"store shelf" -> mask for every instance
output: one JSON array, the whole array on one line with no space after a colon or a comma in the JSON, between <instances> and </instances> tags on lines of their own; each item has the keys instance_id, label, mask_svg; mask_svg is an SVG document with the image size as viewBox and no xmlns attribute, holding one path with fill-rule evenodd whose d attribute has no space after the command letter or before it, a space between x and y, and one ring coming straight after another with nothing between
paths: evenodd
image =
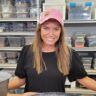
<instances>
[{"instance_id":1,"label":"store shelf","mask_svg":"<svg viewBox=\"0 0 96 96\"><path fill-rule=\"evenodd\" d=\"M0 51L21 51L22 47L0 47ZM88 51L89 53L89 51L91 52L94 51L92 52L96 51L96 47L89 47L79 48L75 48L73 47L74 50L79 51L84 51L84 52Z\"/></svg>"},{"instance_id":2,"label":"store shelf","mask_svg":"<svg viewBox=\"0 0 96 96\"><path fill-rule=\"evenodd\" d=\"M89 69L91 70L86 70L86 72L90 75L96 75L96 69Z\"/></svg>"},{"instance_id":3,"label":"store shelf","mask_svg":"<svg viewBox=\"0 0 96 96\"><path fill-rule=\"evenodd\" d=\"M66 20L65 19L64 24L84 24L82 23L87 24L96 23L96 20L92 19L93 20Z\"/></svg>"},{"instance_id":4,"label":"store shelf","mask_svg":"<svg viewBox=\"0 0 96 96\"><path fill-rule=\"evenodd\" d=\"M8 36L6 35L11 36L34 36L35 34L35 32L0 32L0 36Z\"/></svg>"},{"instance_id":5,"label":"store shelf","mask_svg":"<svg viewBox=\"0 0 96 96\"><path fill-rule=\"evenodd\" d=\"M13 69L15 69L17 65L18 64L10 64L4 63L6 64L0 64L0 68Z\"/></svg>"},{"instance_id":6,"label":"store shelf","mask_svg":"<svg viewBox=\"0 0 96 96\"><path fill-rule=\"evenodd\" d=\"M22 47L0 47L0 51L21 51Z\"/></svg>"},{"instance_id":7,"label":"store shelf","mask_svg":"<svg viewBox=\"0 0 96 96\"><path fill-rule=\"evenodd\" d=\"M96 51L96 47L86 47L80 48L72 47L74 50L79 51L85 51L83 52L88 51Z\"/></svg>"},{"instance_id":8,"label":"store shelf","mask_svg":"<svg viewBox=\"0 0 96 96\"><path fill-rule=\"evenodd\" d=\"M27 21L37 21L37 18L33 19L34 18L0 18L0 22L4 22L8 21L6 22L11 21L9 22L14 21L20 21L18 22L22 21L24 22Z\"/></svg>"},{"instance_id":9,"label":"store shelf","mask_svg":"<svg viewBox=\"0 0 96 96\"><path fill-rule=\"evenodd\" d=\"M81 93L79 94L83 93L82 94L88 94L86 95L90 94L96 94L96 91L94 91L87 89L75 88L66 88L65 91L66 89L66 93ZM84 96L85 96L85 95L84 95Z\"/></svg>"}]
</instances>

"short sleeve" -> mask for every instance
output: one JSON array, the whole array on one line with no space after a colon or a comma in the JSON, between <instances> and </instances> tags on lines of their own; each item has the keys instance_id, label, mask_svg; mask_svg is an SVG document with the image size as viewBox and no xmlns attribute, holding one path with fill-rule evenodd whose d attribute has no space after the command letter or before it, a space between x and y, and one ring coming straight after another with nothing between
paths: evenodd
<instances>
[{"instance_id":1,"label":"short sleeve","mask_svg":"<svg viewBox=\"0 0 96 96\"><path fill-rule=\"evenodd\" d=\"M87 74L87 73L84 68L83 64L79 55L75 50L72 50L72 58L70 66L70 72L68 76L68 78L70 82L74 81L78 79L80 79L88 75Z\"/></svg>"},{"instance_id":2,"label":"short sleeve","mask_svg":"<svg viewBox=\"0 0 96 96\"><path fill-rule=\"evenodd\" d=\"M21 50L19 58L17 62L17 66L15 71L15 75L21 78L25 78L25 73L24 68L26 56L25 58L26 54L26 52L28 48L27 47L29 46L25 46L22 48L22 52Z\"/></svg>"}]
</instances>

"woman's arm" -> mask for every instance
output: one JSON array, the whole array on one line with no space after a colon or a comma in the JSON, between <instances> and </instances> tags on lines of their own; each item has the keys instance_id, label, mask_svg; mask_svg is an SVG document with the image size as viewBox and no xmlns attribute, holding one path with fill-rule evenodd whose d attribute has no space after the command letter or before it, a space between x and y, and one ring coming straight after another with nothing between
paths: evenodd
<instances>
[{"instance_id":1,"label":"woman's arm","mask_svg":"<svg viewBox=\"0 0 96 96\"><path fill-rule=\"evenodd\" d=\"M8 93L7 96L30 96L38 94L39 93L33 92L25 92L27 93L19 94L14 94Z\"/></svg>"},{"instance_id":2,"label":"woman's arm","mask_svg":"<svg viewBox=\"0 0 96 96\"><path fill-rule=\"evenodd\" d=\"M22 79L16 76L14 77L13 78L9 80L8 89L14 89L18 88L23 85L25 84L25 79Z\"/></svg>"},{"instance_id":3,"label":"woman's arm","mask_svg":"<svg viewBox=\"0 0 96 96\"><path fill-rule=\"evenodd\" d=\"M8 89L14 89L18 88L23 85L25 84L25 79L22 79L16 76L14 77L10 80L9 79ZM17 94L8 93L7 96L25 96L36 95L38 93L36 92L25 92L27 93Z\"/></svg>"},{"instance_id":4,"label":"woman's arm","mask_svg":"<svg viewBox=\"0 0 96 96\"><path fill-rule=\"evenodd\" d=\"M23 94L14 94L8 93L7 96L23 96Z\"/></svg>"},{"instance_id":5,"label":"woman's arm","mask_svg":"<svg viewBox=\"0 0 96 96\"><path fill-rule=\"evenodd\" d=\"M78 79L77 81L84 86L89 89L96 91L96 81L93 79L87 76L81 79Z\"/></svg>"}]
</instances>

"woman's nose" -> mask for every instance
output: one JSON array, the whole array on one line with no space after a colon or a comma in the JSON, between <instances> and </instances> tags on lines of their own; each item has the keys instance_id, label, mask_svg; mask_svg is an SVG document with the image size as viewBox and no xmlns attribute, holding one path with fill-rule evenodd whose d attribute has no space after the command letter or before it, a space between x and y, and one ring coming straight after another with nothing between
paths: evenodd
<instances>
[{"instance_id":1,"label":"woman's nose","mask_svg":"<svg viewBox=\"0 0 96 96\"><path fill-rule=\"evenodd\" d=\"M50 35L54 35L54 30L52 29L50 29L49 33Z\"/></svg>"}]
</instances>

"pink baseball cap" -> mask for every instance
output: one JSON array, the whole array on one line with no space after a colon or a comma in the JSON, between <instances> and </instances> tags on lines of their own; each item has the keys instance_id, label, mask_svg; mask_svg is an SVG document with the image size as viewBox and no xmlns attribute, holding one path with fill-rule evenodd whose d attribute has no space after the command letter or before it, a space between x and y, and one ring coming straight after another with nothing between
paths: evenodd
<instances>
[{"instance_id":1,"label":"pink baseball cap","mask_svg":"<svg viewBox=\"0 0 96 96\"><path fill-rule=\"evenodd\" d=\"M55 9L51 9L44 11L41 13L39 23L41 24L50 19L54 19L58 21L62 26L63 24L63 16L61 12L59 10Z\"/></svg>"}]
</instances>

